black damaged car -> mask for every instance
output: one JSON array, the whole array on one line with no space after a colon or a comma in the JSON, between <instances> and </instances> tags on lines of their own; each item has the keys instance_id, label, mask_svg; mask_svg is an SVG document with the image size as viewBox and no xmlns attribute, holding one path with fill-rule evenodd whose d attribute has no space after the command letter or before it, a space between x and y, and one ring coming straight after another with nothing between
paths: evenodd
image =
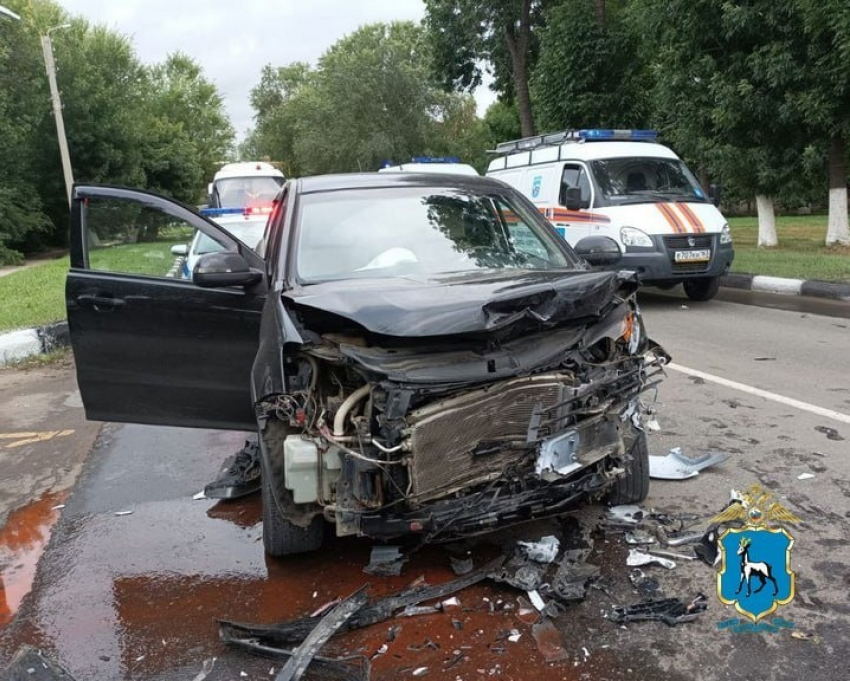
<instances>
[{"instance_id":1,"label":"black damaged car","mask_svg":"<svg viewBox=\"0 0 850 681\"><path fill-rule=\"evenodd\" d=\"M635 299L636 281L632 273L593 270L587 263L609 265L619 257L615 242L591 236L571 250L527 199L500 181L472 177L400 174L364 174L302 178L287 183L273 204L262 242L246 245L192 209L157 195L118 187L74 187L71 270L67 282L68 317L80 388L89 419L259 431L265 549L274 556L309 551L321 545L325 521L334 525L337 534L389 538L413 533L434 542L483 533L514 523L560 514L585 499L606 497L616 503L638 502L648 494L648 457L638 396L656 383L667 356L647 338ZM219 248L199 258L190 280L174 278L169 239L181 244L194 229L205 233Z\"/></svg>"}]
</instances>

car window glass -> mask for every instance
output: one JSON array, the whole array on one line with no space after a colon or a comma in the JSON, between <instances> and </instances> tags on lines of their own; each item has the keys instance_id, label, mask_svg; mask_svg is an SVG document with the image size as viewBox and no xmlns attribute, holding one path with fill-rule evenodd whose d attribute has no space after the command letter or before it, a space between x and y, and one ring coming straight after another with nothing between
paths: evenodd
<instances>
[{"instance_id":1,"label":"car window glass","mask_svg":"<svg viewBox=\"0 0 850 681\"><path fill-rule=\"evenodd\" d=\"M256 207L270 205L279 191L284 178L256 176L250 177L225 178L214 181L213 202L214 206L226 208L235 207Z\"/></svg>"},{"instance_id":2,"label":"car window glass","mask_svg":"<svg viewBox=\"0 0 850 681\"><path fill-rule=\"evenodd\" d=\"M197 232L189 223L159 209L132 201L111 198L89 197L84 204L83 216L88 267L93 270L168 278L180 278L192 243L196 241L198 236L208 236Z\"/></svg>"},{"instance_id":3,"label":"car window glass","mask_svg":"<svg viewBox=\"0 0 850 681\"><path fill-rule=\"evenodd\" d=\"M302 199L298 221L297 271L303 281L312 282L338 279L410 276L415 277L472 272L477 270L570 268L576 265L557 243L540 216L522 203L511 204L505 197L470 194L439 188L424 188L413 190L364 190L335 196L309 195Z\"/></svg>"},{"instance_id":4,"label":"car window glass","mask_svg":"<svg viewBox=\"0 0 850 681\"><path fill-rule=\"evenodd\" d=\"M513 211L496 203L509 235L510 241L513 248L519 253L530 258L532 262L551 259L552 253L546 245L522 219Z\"/></svg>"},{"instance_id":5,"label":"car window glass","mask_svg":"<svg viewBox=\"0 0 850 681\"><path fill-rule=\"evenodd\" d=\"M581 207L586 208L590 207L591 195L591 188L588 176L586 172L582 166L577 164L565 165L563 170L559 198L560 205L566 205L566 189L572 187L578 187L581 192Z\"/></svg>"}]
</instances>

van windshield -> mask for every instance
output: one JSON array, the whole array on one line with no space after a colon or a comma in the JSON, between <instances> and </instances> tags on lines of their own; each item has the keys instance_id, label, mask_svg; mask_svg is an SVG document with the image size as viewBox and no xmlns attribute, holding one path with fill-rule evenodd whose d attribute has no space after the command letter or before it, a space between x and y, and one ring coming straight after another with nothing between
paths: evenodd
<instances>
[{"instance_id":1,"label":"van windshield","mask_svg":"<svg viewBox=\"0 0 850 681\"><path fill-rule=\"evenodd\" d=\"M682 200L695 201L706 201L705 196L694 176L680 160L654 157L627 157L592 161L590 165L598 189L609 205L658 201Z\"/></svg>"},{"instance_id":2,"label":"van windshield","mask_svg":"<svg viewBox=\"0 0 850 681\"><path fill-rule=\"evenodd\" d=\"M213 195L215 207L252 207L270 205L277 194L284 180L280 178L267 176L258 177L244 177L224 178L215 181Z\"/></svg>"}]
</instances>

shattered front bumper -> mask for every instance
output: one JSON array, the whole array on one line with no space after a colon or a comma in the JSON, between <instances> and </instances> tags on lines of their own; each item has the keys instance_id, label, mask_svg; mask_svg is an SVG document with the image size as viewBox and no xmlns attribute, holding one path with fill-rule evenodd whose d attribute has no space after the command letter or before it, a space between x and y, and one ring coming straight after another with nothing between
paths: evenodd
<instances>
[{"instance_id":1,"label":"shattered front bumper","mask_svg":"<svg viewBox=\"0 0 850 681\"><path fill-rule=\"evenodd\" d=\"M507 466L498 478L446 498L430 501L416 507L409 501L406 505L348 512L341 508L336 509L336 522L341 533L353 533L379 539L411 534L422 534L428 542L440 542L487 533L498 528L562 514L588 497L603 494L624 470L627 448L623 443L622 431L631 427L615 418L606 416L588 420L577 429L561 433L544 441L535 448L537 453L521 452L514 463ZM541 461L551 466L541 470ZM558 456L552 455L554 443ZM540 452L548 452L547 458Z\"/></svg>"}]
</instances>

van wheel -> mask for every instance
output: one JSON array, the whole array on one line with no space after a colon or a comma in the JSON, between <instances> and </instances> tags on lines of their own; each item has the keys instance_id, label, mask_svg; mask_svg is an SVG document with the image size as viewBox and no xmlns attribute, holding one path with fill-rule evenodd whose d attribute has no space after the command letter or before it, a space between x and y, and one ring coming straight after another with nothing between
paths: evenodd
<instances>
[{"instance_id":1,"label":"van wheel","mask_svg":"<svg viewBox=\"0 0 850 681\"><path fill-rule=\"evenodd\" d=\"M685 292L689 299L700 302L708 301L715 297L718 292L720 284L720 277L713 277L711 278L690 279L683 282L683 287Z\"/></svg>"},{"instance_id":2,"label":"van wheel","mask_svg":"<svg viewBox=\"0 0 850 681\"><path fill-rule=\"evenodd\" d=\"M321 514L314 516L306 526L302 527L291 522L285 518L274 496L275 475L270 471L265 458L261 453L262 468L261 485L263 520L263 541L265 550L270 556L277 557L316 551L322 546L325 522ZM283 439L274 438L260 440L270 460L282 459ZM288 489L279 492L288 494ZM264 438L262 432L259 437Z\"/></svg>"},{"instance_id":3,"label":"van wheel","mask_svg":"<svg viewBox=\"0 0 850 681\"><path fill-rule=\"evenodd\" d=\"M617 480L611 489L607 500L611 505L630 504L643 501L648 494L650 481L649 472L649 456L645 433L641 431L636 431L636 437L630 449L631 460L629 464L625 475Z\"/></svg>"}]
</instances>

